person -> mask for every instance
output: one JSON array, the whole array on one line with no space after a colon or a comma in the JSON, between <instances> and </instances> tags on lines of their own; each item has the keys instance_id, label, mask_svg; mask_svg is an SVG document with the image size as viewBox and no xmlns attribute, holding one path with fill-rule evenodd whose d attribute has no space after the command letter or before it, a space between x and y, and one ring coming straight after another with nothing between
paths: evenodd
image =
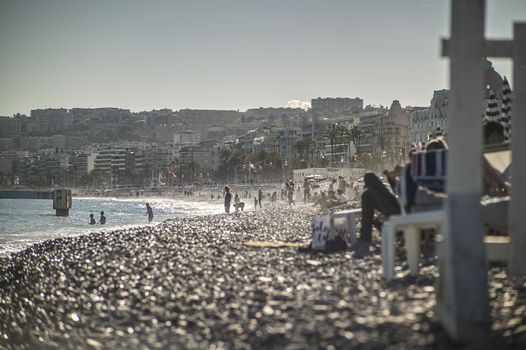
<instances>
[{"instance_id":1,"label":"person","mask_svg":"<svg viewBox=\"0 0 526 350\"><path fill-rule=\"evenodd\" d=\"M89 224L92 225L96 224L96 220L94 219L94 215L92 212L90 215L90 220Z\"/></svg>"},{"instance_id":2,"label":"person","mask_svg":"<svg viewBox=\"0 0 526 350\"><path fill-rule=\"evenodd\" d=\"M332 179L330 184L329 185L329 192L332 191L334 192L334 185L335 185L337 181L336 179Z\"/></svg>"},{"instance_id":3,"label":"person","mask_svg":"<svg viewBox=\"0 0 526 350\"><path fill-rule=\"evenodd\" d=\"M148 217L148 222L151 222L153 219L153 210L151 206L150 207L149 203L146 203L146 210L147 210L146 214Z\"/></svg>"},{"instance_id":4,"label":"person","mask_svg":"<svg viewBox=\"0 0 526 350\"><path fill-rule=\"evenodd\" d=\"M306 203L309 201L310 201L311 193L310 195L311 185L308 179L305 176L303 186L304 193L304 197L303 202Z\"/></svg>"},{"instance_id":5,"label":"person","mask_svg":"<svg viewBox=\"0 0 526 350\"><path fill-rule=\"evenodd\" d=\"M359 241L368 244L372 243L372 229L374 217L374 211L377 210L386 216L397 215L401 213L401 208L396 196L393 192L393 188L396 187L396 180L394 177L399 175L400 170L406 172L408 199L406 210L410 211L411 207L415 205L415 200L418 192L420 200L428 206L441 206L444 197L425 188L418 188L410 176L410 164L404 168L397 167L398 172L386 172L389 183L393 183L394 186L390 185L386 186L375 173L369 172L364 175L364 183L365 189L362 194L361 198L362 214L362 223ZM443 139L437 138L429 141L425 147L426 151L442 149L447 149L447 145Z\"/></svg>"},{"instance_id":6,"label":"person","mask_svg":"<svg viewBox=\"0 0 526 350\"><path fill-rule=\"evenodd\" d=\"M258 202L260 209L262 206L262 202L261 204L263 196L262 187L260 187L258 191Z\"/></svg>"},{"instance_id":7,"label":"person","mask_svg":"<svg viewBox=\"0 0 526 350\"><path fill-rule=\"evenodd\" d=\"M224 188L225 193L224 198L224 202L225 212L228 213L230 212L230 208L232 196L230 192L230 188L227 184Z\"/></svg>"},{"instance_id":8,"label":"person","mask_svg":"<svg viewBox=\"0 0 526 350\"><path fill-rule=\"evenodd\" d=\"M254 199L254 209L257 209L258 204L258 200L257 197L253 197Z\"/></svg>"},{"instance_id":9,"label":"person","mask_svg":"<svg viewBox=\"0 0 526 350\"><path fill-rule=\"evenodd\" d=\"M100 219L98 223L102 225L104 225L106 222L106 217L104 215L104 211L101 211L100 214L100 216L101 214Z\"/></svg>"},{"instance_id":10,"label":"person","mask_svg":"<svg viewBox=\"0 0 526 350\"><path fill-rule=\"evenodd\" d=\"M276 202L277 198L277 193L275 190L272 194L270 201L272 202Z\"/></svg>"},{"instance_id":11,"label":"person","mask_svg":"<svg viewBox=\"0 0 526 350\"><path fill-rule=\"evenodd\" d=\"M286 182L287 195L289 206L295 205L294 198L293 200L294 195L294 191L295 185L293 180L291 179L287 184Z\"/></svg>"},{"instance_id":12,"label":"person","mask_svg":"<svg viewBox=\"0 0 526 350\"><path fill-rule=\"evenodd\" d=\"M400 214L401 210L399 203L391 188L386 186L375 173L369 172L364 175L364 185L365 189L361 196L362 216L362 222L359 240L364 243L368 244L372 243L372 228L374 216L374 211L377 210L387 216Z\"/></svg>"},{"instance_id":13,"label":"person","mask_svg":"<svg viewBox=\"0 0 526 350\"><path fill-rule=\"evenodd\" d=\"M338 189L337 192L336 198L339 205L347 203L348 199L348 197L347 197L342 189Z\"/></svg>"},{"instance_id":14,"label":"person","mask_svg":"<svg viewBox=\"0 0 526 350\"><path fill-rule=\"evenodd\" d=\"M350 186L348 184L342 175L338 177L339 180L337 188L337 190L341 190L345 195L346 188Z\"/></svg>"},{"instance_id":15,"label":"person","mask_svg":"<svg viewBox=\"0 0 526 350\"><path fill-rule=\"evenodd\" d=\"M326 208L332 208L341 204L345 203L347 197L340 199L345 202L340 202L335 192L333 191L329 191L328 196L326 199L325 205L321 207Z\"/></svg>"},{"instance_id":16,"label":"person","mask_svg":"<svg viewBox=\"0 0 526 350\"><path fill-rule=\"evenodd\" d=\"M240 201L240 199L237 193L236 192L234 199L234 207L236 212L239 210L237 209L241 209L241 211L245 211L244 210L245 203Z\"/></svg>"},{"instance_id":17,"label":"person","mask_svg":"<svg viewBox=\"0 0 526 350\"><path fill-rule=\"evenodd\" d=\"M314 206L319 205L323 208L325 208L327 204L327 196L325 192L326 191L321 191L320 196L317 198L316 199L313 205Z\"/></svg>"}]
</instances>

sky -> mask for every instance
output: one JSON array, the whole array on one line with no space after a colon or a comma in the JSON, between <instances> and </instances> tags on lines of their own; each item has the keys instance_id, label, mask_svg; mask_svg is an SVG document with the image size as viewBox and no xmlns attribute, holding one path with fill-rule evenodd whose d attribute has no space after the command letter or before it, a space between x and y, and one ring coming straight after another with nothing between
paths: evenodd
<instances>
[{"instance_id":1,"label":"sky","mask_svg":"<svg viewBox=\"0 0 526 350\"><path fill-rule=\"evenodd\" d=\"M388 105L396 98L404 105L428 106L434 90L448 88L448 59L440 57L440 39L449 36L450 0L207 0L0 0L0 115L27 114L36 108L117 107L140 111L164 108L221 109L243 110L260 107L281 107L318 97L361 97L365 104ZM526 21L526 0L487 0L486 38L511 38L513 21ZM506 59L494 60L495 69L502 75L510 76L511 65Z\"/></svg>"}]
</instances>

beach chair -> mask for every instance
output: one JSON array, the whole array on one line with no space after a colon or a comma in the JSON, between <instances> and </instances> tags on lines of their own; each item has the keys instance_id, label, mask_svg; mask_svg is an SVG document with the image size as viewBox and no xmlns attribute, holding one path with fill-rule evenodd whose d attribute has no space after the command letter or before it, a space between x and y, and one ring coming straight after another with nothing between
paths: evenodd
<instances>
[{"instance_id":1,"label":"beach chair","mask_svg":"<svg viewBox=\"0 0 526 350\"><path fill-rule=\"evenodd\" d=\"M396 232L401 230L404 234L406 252L410 273L414 275L418 274L420 253L420 229L435 228L437 233L440 233L440 228L445 218L445 211L441 209L407 213L403 209L407 203L407 193L405 171L402 171L400 182L399 199L402 209L402 215L392 215L382 228L382 261L384 277L389 281L394 277L395 249ZM436 190L441 190L445 189L446 173L446 151L437 150L429 152L421 152L413 156L412 164L416 164L415 169L411 168L411 175L417 184L424 184ZM509 197L483 199L481 202L484 224L490 224L499 227L505 227L507 223L507 208L509 201ZM484 240L486 248L487 261L492 262L508 263L510 255L510 236L485 236ZM484 156L494 168L502 174L506 173L511 161L510 151L502 147L493 147L486 150ZM509 183L508 179L503 174L503 183Z\"/></svg>"},{"instance_id":2,"label":"beach chair","mask_svg":"<svg viewBox=\"0 0 526 350\"><path fill-rule=\"evenodd\" d=\"M394 277L395 266L395 252L396 232L403 231L408 263L411 274L417 274L419 268L420 246L420 230L434 228L439 232L442 223L444 219L444 211L441 209L407 213L405 209L409 201L406 174L406 167L401 172L398 191L398 198L401 209L401 215L392 215L384 224L382 228L382 261L384 277L389 281ZM423 185L436 191L443 191L445 187L446 173L446 154L445 150L436 150L428 152L420 152L412 155L411 175L416 183Z\"/></svg>"}]
</instances>

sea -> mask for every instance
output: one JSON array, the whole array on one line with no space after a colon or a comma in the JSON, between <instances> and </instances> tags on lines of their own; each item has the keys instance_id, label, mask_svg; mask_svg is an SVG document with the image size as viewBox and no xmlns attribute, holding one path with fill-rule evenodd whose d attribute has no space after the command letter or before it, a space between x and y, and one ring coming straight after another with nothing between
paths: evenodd
<instances>
[{"instance_id":1,"label":"sea","mask_svg":"<svg viewBox=\"0 0 526 350\"><path fill-rule=\"evenodd\" d=\"M57 217L53 208L52 200L20 199L0 199L0 258L24 249L35 243L57 238L81 235L93 232L107 231L138 226L155 225L167 219L177 217L196 216L220 213L224 211L222 203L208 203L165 198L135 198L131 199L109 198L95 198L73 198L72 205L68 217ZM94 214L94 218L98 221L100 216L100 211L104 211L106 219L106 225L89 225L90 213ZM154 213L154 219L150 224L146 215L146 202L150 203Z\"/></svg>"}]
</instances>

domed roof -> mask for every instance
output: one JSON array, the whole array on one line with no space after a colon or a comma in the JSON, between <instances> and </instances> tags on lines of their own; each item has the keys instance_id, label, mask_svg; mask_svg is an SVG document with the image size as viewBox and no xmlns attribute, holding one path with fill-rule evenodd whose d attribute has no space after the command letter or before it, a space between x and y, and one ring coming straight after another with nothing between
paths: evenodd
<instances>
[{"instance_id":1,"label":"domed roof","mask_svg":"<svg viewBox=\"0 0 526 350\"><path fill-rule=\"evenodd\" d=\"M500 74L496 72L492 65L490 61L486 59L485 62L485 87L491 89L495 94L497 99L502 99L502 86L503 80Z\"/></svg>"}]
</instances>

